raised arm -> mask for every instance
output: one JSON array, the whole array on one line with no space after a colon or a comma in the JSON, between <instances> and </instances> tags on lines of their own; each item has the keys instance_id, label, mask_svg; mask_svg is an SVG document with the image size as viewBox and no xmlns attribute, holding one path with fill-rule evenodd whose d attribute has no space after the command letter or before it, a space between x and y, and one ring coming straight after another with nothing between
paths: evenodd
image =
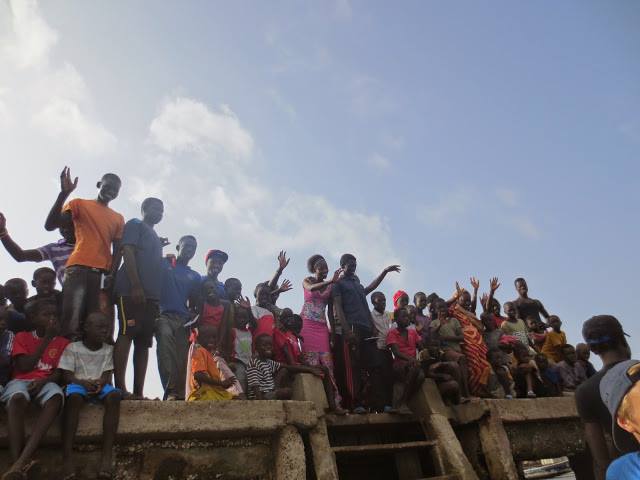
<instances>
[{"instance_id":1,"label":"raised arm","mask_svg":"<svg viewBox=\"0 0 640 480\"><path fill-rule=\"evenodd\" d=\"M310 280L314 277L308 277L304 279L303 284L303 288L308 291L312 291L321 290L330 285L338 281L344 269L340 268L334 272L333 277L322 282L314 283Z\"/></svg>"},{"instance_id":2,"label":"raised arm","mask_svg":"<svg viewBox=\"0 0 640 480\"><path fill-rule=\"evenodd\" d=\"M470 282L473 288L473 293L471 301L471 310L474 314L476 313L477 301L477 295L479 288L480 284L478 279L474 277L470 277Z\"/></svg>"},{"instance_id":3,"label":"raised arm","mask_svg":"<svg viewBox=\"0 0 640 480\"><path fill-rule=\"evenodd\" d=\"M486 312L491 312L491 305L494 298L494 294L496 290L500 287L500 284L497 277L494 277L490 279L490 289L488 297L486 300L486 305L483 305L483 311Z\"/></svg>"},{"instance_id":4,"label":"raised arm","mask_svg":"<svg viewBox=\"0 0 640 480\"><path fill-rule=\"evenodd\" d=\"M275 290L277 287L279 279L285 269L291 260L286 258L286 251L280 251L277 259L279 264L278 268L269 283L270 290Z\"/></svg>"},{"instance_id":5,"label":"raised arm","mask_svg":"<svg viewBox=\"0 0 640 480\"><path fill-rule=\"evenodd\" d=\"M385 268L376 279L373 280L370 285L365 288L365 295L369 295L372 292L378 287L389 272L400 272L400 265L392 265Z\"/></svg>"},{"instance_id":6,"label":"raised arm","mask_svg":"<svg viewBox=\"0 0 640 480\"><path fill-rule=\"evenodd\" d=\"M60 181L61 187L60 192L49 213L45 222L45 229L48 231L52 231L61 226L67 224L71 219L71 212L62 212L62 209L67 198L75 189L78 183L78 176L72 182L69 168L65 167L60 175Z\"/></svg>"},{"instance_id":7,"label":"raised arm","mask_svg":"<svg viewBox=\"0 0 640 480\"><path fill-rule=\"evenodd\" d=\"M13 240L10 236L6 228L6 220L3 214L0 212L0 239L7 252L18 262L23 262L27 261L38 262L44 260L39 250L35 249L24 250L16 243Z\"/></svg>"}]
</instances>

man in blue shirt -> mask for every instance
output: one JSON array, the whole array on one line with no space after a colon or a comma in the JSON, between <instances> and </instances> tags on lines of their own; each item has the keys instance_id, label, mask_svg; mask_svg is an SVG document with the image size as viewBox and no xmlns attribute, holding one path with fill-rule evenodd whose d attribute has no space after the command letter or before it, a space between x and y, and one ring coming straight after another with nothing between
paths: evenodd
<instances>
[{"instance_id":1,"label":"man in blue shirt","mask_svg":"<svg viewBox=\"0 0 640 480\"><path fill-rule=\"evenodd\" d=\"M195 254L197 247L197 242L194 236L188 235L181 237L177 245L178 257L164 258L165 268L160 300L160 315L156 321L157 360L161 381L165 391L164 400L184 400L185 383L189 342L190 322L192 314L189 308L196 305L200 290L201 278L199 274L191 269L188 264Z\"/></svg>"},{"instance_id":2,"label":"man in blue shirt","mask_svg":"<svg viewBox=\"0 0 640 480\"><path fill-rule=\"evenodd\" d=\"M612 437L615 445L619 448L618 443L624 440L625 431L631 434L640 442L640 360L628 360L619 363L614 366L605 374L600 383L600 391L602 399L612 416ZM640 451L635 451L618 458L610 464L606 474L606 480L628 480L640 478Z\"/></svg>"},{"instance_id":3,"label":"man in blue shirt","mask_svg":"<svg viewBox=\"0 0 640 480\"><path fill-rule=\"evenodd\" d=\"M334 286L332 292L333 302L338 320L336 327L334 350L334 355L336 366L336 380L345 399L346 405L351 407L355 413L365 413L363 405L366 401L363 397L364 385L362 381L366 372L369 376L369 380L375 390L379 384L377 364L379 357L377 353L376 337L372 319L366 297L379 286L382 281L389 272L399 272L401 268L397 265L388 266L369 286L365 287L361 284L359 279L355 274L357 263L355 256L348 254L344 254L339 261L344 272L343 276Z\"/></svg>"},{"instance_id":4,"label":"man in blue shirt","mask_svg":"<svg viewBox=\"0 0 640 480\"><path fill-rule=\"evenodd\" d=\"M119 314L119 331L114 350L114 373L115 385L124 392L125 398L132 396L126 391L125 376L131 343L134 344L133 364L134 370L134 379L133 398L142 399L148 360L148 351L152 343L162 284L163 272L162 249L167 239L160 240L153 227L163 219L164 208L162 201L156 198L147 198L141 203L142 219L131 219L125 224L121 243L123 263L117 273L114 288L116 294Z\"/></svg>"}]
</instances>

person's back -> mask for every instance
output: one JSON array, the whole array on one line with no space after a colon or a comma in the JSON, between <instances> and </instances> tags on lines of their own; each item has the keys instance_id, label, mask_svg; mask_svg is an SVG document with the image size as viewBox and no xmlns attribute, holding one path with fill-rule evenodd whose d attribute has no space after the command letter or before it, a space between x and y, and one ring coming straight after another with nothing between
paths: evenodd
<instances>
[{"instance_id":1,"label":"person's back","mask_svg":"<svg viewBox=\"0 0 640 480\"><path fill-rule=\"evenodd\" d=\"M604 480L607 466L615 458L621 454L636 451L639 445L631 434L624 435L617 444L618 450L611 444L609 434L612 424L612 416L602 400L600 393L600 383L605 374L615 365L630 358L630 350L625 338L622 327L615 317L608 315L598 315L586 321L582 330L583 337L593 353L601 357L603 364L603 368L585 381L576 389L575 396L577 410L585 426L585 436L594 460L594 471L596 480ZM613 458L609 452L614 453Z\"/></svg>"}]
</instances>

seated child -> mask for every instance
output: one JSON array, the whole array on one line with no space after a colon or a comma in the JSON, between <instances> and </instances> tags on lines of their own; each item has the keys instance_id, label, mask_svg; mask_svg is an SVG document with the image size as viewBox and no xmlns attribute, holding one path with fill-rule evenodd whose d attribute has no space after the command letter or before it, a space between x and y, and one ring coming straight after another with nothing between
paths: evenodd
<instances>
[{"instance_id":1,"label":"seated child","mask_svg":"<svg viewBox=\"0 0 640 480\"><path fill-rule=\"evenodd\" d=\"M73 443L77 430L80 412L86 401L104 403L102 450L98 478L112 478L112 466L113 446L119 422L121 391L112 386L113 362L113 346L106 343L109 334L110 320L104 313L95 312L88 315L83 323L83 339L68 345L61 356L58 367L61 371L66 385L66 401L64 410L63 437L63 471L66 478L75 478L75 469L73 459Z\"/></svg>"},{"instance_id":2,"label":"seated child","mask_svg":"<svg viewBox=\"0 0 640 480\"><path fill-rule=\"evenodd\" d=\"M530 343L533 347L534 350L538 353L542 353L542 348L546 340L546 325L542 322L531 319L527 320L527 324L529 331L529 337Z\"/></svg>"},{"instance_id":3,"label":"seated child","mask_svg":"<svg viewBox=\"0 0 640 480\"><path fill-rule=\"evenodd\" d=\"M582 383L586 380L586 370L582 363L577 362L577 357L575 348L569 344L564 344L561 349L563 360L558 363L557 364L558 371L562 379L563 389L565 391L574 391Z\"/></svg>"},{"instance_id":4,"label":"seated child","mask_svg":"<svg viewBox=\"0 0 640 480\"><path fill-rule=\"evenodd\" d=\"M418 353L419 360L425 373L425 377L434 380L446 405L456 405L462 403L461 390L460 386L462 382L460 368L457 362L445 361L442 358L442 350L439 349L437 343L432 342L427 345L425 349Z\"/></svg>"},{"instance_id":5,"label":"seated child","mask_svg":"<svg viewBox=\"0 0 640 480\"><path fill-rule=\"evenodd\" d=\"M596 373L596 369L590 361L590 350L589 346L585 343L578 343L575 348L576 349L577 361L579 363L584 367L586 373L586 377L589 378Z\"/></svg>"},{"instance_id":6,"label":"seated child","mask_svg":"<svg viewBox=\"0 0 640 480\"><path fill-rule=\"evenodd\" d=\"M60 313L62 310L62 292L55 289L57 279L55 271L48 267L42 267L35 270L33 274L32 285L36 290L37 294L27 299L27 304L32 301L39 299L51 299L58 307Z\"/></svg>"},{"instance_id":7,"label":"seated child","mask_svg":"<svg viewBox=\"0 0 640 480\"><path fill-rule=\"evenodd\" d=\"M487 360L492 367L492 371L487 386L487 395L491 398L500 398L513 399L513 390L514 384L508 364L509 360L500 348L490 348L487 353Z\"/></svg>"},{"instance_id":8,"label":"seated child","mask_svg":"<svg viewBox=\"0 0 640 480\"><path fill-rule=\"evenodd\" d=\"M562 379L559 373L556 365L551 365L545 355L541 353L535 354L535 361L541 376L544 391L542 392L541 396L550 397L562 396Z\"/></svg>"},{"instance_id":9,"label":"seated child","mask_svg":"<svg viewBox=\"0 0 640 480\"><path fill-rule=\"evenodd\" d=\"M542 380L539 374L538 367L531 357L528 347L519 342L514 345L514 356L516 361L516 365L512 370L512 374L515 384L515 388L518 398L536 398L542 385Z\"/></svg>"},{"instance_id":10,"label":"seated child","mask_svg":"<svg viewBox=\"0 0 640 480\"><path fill-rule=\"evenodd\" d=\"M306 365L302 355L302 340L300 336L300 332L303 324L302 318L298 315L292 313L290 309L284 308L280 318L281 327L274 330L273 338L274 350L274 358L277 362L289 365ZM332 378L328 368L324 365L319 365L314 367L322 371L322 380L330 411L341 415L347 412L339 406L339 402L336 398L336 392L337 388L332 382Z\"/></svg>"},{"instance_id":11,"label":"seated child","mask_svg":"<svg viewBox=\"0 0 640 480\"><path fill-rule=\"evenodd\" d=\"M268 334L264 333L255 337L255 355L251 360L247 368L248 394L248 399L262 400L291 399L292 393L291 388L284 385L286 381L286 373L310 373L319 376L323 375L321 371L317 368L300 365L286 365L272 360L273 354L273 338L271 333Z\"/></svg>"},{"instance_id":12,"label":"seated child","mask_svg":"<svg viewBox=\"0 0 640 480\"><path fill-rule=\"evenodd\" d=\"M547 334L543 345L541 351L549 360L555 363L562 361L562 346L567 343L565 332L561 331L562 322L559 317L555 315L551 315L548 319L548 325L551 329Z\"/></svg>"},{"instance_id":13,"label":"seated child","mask_svg":"<svg viewBox=\"0 0 640 480\"><path fill-rule=\"evenodd\" d=\"M468 370L466 357L462 352L461 344L464 339L462 328L458 320L453 317L449 317L449 310L445 301L441 299L434 300L434 312L437 316L432 321L430 325L431 333L431 338L440 342L440 346L443 351L442 358L446 361L456 362L460 368L462 381L460 386L462 396L467 399L470 393L468 383Z\"/></svg>"},{"instance_id":14,"label":"seated child","mask_svg":"<svg viewBox=\"0 0 640 480\"><path fill-rule=\"evenodd\" d=\"M14 462L3 478L10 479L22 479L24 475L21 471L28 463L35 452L40 442L56 418L63 404L63 392L58 383L61 379L60 373L57 369L59 360L69 341L65 337L58 336L59 328L56 304L48 300L36 300L27 311L28 320L35 327L34 331L16 333L12 351L13 369L12 380L7 384L0 396L0 402L5 404L9 421L7 425L11 457ZM32 400L37 402L42 410L25 445L24 436L24 425L26 410Z\"/></svg>"},{"instance_id":15,"label":"seated child","mask_svg":"<svg viewBox=\"0 0 640 480\"><path fill-rule=\"evenodd\" d=\"M529 340L527 327L523 319L517 317L518 312L513 302L505 302L504 307L504 311L507 317L505 321L501 325L501 329L505 334L515 336L524 346L529 346Z\"/></svg>"},{"instance_id":16,"label":"seated child","mask_svg":"<svg viewBox=\"0 0 640 480\"><path fill-rule=\"evenodd\" d=\"M13 345L15 337L14 333L7 328L8 314L6 306L0 306L0 391L5 384L10 380L11 370L11 357Z\"/></svg>"},{"instance_id":17,"label":"seated child","mask_svg":"<svg viewBox=\"0 0 640 480\"><path fill-rule=\"evenodd\" d=\"M496 325L494 316L484 313L481 316L481 320L484 326L483 339L489 350L494 348L498 348L500 339L504 334L502 330L498 327Z\"/></svg>"},{"instance_id":18,"label":"seated child","mask_svg":"<svg viewBox=\"0 0 640 480\"><path fill-rule=\"evenodd\" d=\"M404 384L403 394L400 400L400 406L405 408L409 399L419 388L424 380L424 374L416 356L417 348L421 343L420 335L413 329L409 329L409 314L406 308L397 308L394 312L394 316L396 327L389 330L387 337L387 345L390 349L394 358L393 361L393 370L394 380Z\"/></svg>"},{"instance_id":19,"label":"seated child","mask_svg":"<svg viewBox=\"0 0 640 480\"><path fill-rule=\"evenodd\" d=\"M214 326L207 324L199 329L196 344L189 362L189 384L187 401L205 401L230 400L243 393L242 388L222 357L218 355L217 351L218 337L217 339L218 330Z\"/></svg>"}]
</instances>

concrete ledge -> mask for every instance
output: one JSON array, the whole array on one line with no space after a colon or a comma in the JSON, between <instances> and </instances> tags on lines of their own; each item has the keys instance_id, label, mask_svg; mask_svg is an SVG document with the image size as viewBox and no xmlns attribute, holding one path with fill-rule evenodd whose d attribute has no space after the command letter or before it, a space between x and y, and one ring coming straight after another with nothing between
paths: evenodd
<instances>
[{"instance_id":1,"label":"concrete ledge","mask_svg":"<svg viewBox=\"0 0 640 480\"><path fill-rule=\"evenodd\" d=\"M196 402L122 401L120 423L118 434L118 443L136 440L212 439L270 435L290 424L305 430L315 427L318 422L318 416L314 403L304 401L243 401ZM103 408L98 405L86 405L81 413L77 437L77 443L96 442L102 439L102 428ZM0 414L0 445L7 445L7 430L6 413ZM49 432L45 441L49 443L59 441L60 435L59 422L56 422ZM38 409L32 409L27 422L27 433L37 417Z\"/></svg>"},{"instance_id":2,"label":"concrete ledge","mask_svg":"<svg viewBox=\"0 0 640 480\"><path fill-rule=\"evenodd\" d=\"M512 422L549 421L560 419L579 419L574 398L572 397L551 397L549 398L527 399L501 400L485 400L488 404L496 406L496 410L503 422L508 423Z\"/></svg>"}]
</instances>

